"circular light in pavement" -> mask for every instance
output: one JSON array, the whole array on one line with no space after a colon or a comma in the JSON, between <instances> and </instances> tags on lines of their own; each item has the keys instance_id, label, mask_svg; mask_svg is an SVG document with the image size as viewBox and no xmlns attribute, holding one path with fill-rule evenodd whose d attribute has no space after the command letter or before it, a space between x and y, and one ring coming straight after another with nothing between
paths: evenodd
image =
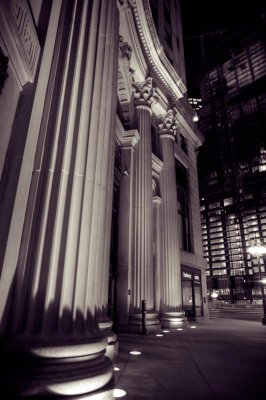
<instances>
[{"instance_id":1,"label":"circular light in pavement","mask_svg":"<svg viewBox=\"0 0 266 400\"><path fill-rule=\"evenodd\" d=\"M138 355L143 354L139 351L130 351L130 354L134 355Z\"/></svg>"},{"instance_id":2,"label":"circular light in pavement","mask_svg":"<svg viewBox=\"0 0 266 400\"><path fill-rule=\"evenodd\" d=\"M179 331L183 330L183 328L177 328L178 332Z\"/></svg>"},{"instance_id":3,"label":"circular light in pavement","mask_svg":"<svg viewBox=\"0 0 266 400\"><path fill-rule=\"evenodd\" d=\"M118 367L114 367L114 371L119 371L121 369Z\"/></svg>"},{"instance_id":4,"label":"circular light in pavement","mask_svg":"<svg viewBox=\"0 0 266 400\"><path fill-rule=\"evenodd\" d=\"M113 392L113 396L114 398L118 398L123 397L127 395L127 392L121 389L114 389Z\"/></svg>"}]
</instances>

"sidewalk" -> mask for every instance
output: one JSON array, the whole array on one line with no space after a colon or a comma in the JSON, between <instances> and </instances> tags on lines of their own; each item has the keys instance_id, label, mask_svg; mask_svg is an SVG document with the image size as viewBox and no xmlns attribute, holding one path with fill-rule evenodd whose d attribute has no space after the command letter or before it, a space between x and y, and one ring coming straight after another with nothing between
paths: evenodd
<instances>
[{"instance_id":1,"label":"sidewalk","mask_svg":"<svg viewBox=\"0 0 266 400\"><path fill-rule=\"evenodd\" d=\"M260 322L254 321L243 321L221 318L193 324L183 330L173 330L163 333L163 337L126 334L119 334L119 353L115 365L121 369L115 373L115 387L127 391L126 400L140 400L144 399L163 400L266 400L266 326L262 326ZM128 353L132 350L141 351L142 355L132 355Z\"/></svg>"}]
</instances>

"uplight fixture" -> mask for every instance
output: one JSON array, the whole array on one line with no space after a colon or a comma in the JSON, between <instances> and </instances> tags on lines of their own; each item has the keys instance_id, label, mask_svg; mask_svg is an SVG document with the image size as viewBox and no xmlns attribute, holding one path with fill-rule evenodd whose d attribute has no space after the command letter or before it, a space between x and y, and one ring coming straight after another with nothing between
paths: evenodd
<instances>
[{"instance_id":1,"label":"uplight fixture","mask_svg":"<svg viewBox=\"0 0 266 400\"><path fill-rule=\"evenodd\" d=\"M121 389L114 389L113 392L113 397L115 398L119 398L123 397L127 395L127 392L125 390Z\"/></svg>"}]
</instances>

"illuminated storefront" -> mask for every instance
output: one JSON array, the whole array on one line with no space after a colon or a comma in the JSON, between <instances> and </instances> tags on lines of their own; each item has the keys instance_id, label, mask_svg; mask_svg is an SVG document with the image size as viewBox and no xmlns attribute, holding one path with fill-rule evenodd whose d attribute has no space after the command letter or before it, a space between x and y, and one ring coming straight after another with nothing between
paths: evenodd
<instances>
[{"instance_id":1,"label":"illuminated storefront","mask_svg":"<svg viewBox=\"0 0 266 400\"><path fill-rule=\"evenodd\" d=\"M203 314L202 305L202 297L201 278L200 273L198 270L186 267L182 267L182 288L183 304L183 308L185 312L188 319L192 318L193 319L197 317L201 317Z\"/></svg>"}]
</instances>

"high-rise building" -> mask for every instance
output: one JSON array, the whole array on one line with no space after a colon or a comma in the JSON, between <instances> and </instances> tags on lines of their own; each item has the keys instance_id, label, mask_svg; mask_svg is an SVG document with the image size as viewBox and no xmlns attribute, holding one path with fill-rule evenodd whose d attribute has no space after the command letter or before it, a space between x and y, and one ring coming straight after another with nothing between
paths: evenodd
<instances>
[{"instance_id":1,"label":"high-rise building","mask_svg":"<svg viewBox=\"0 0 266 400\"><path fill-rule=\"evenodd\" d=\"M34 0L4 1L0 1L0 131L0 244L0 308L1 360L6 366L1 375L1 384L10 398L25 397L112 398L113 359L117 351L117 332L157 332L163 327L176 327L186 323L187 318L207 317L205 263L203 259L196 160L198 147L202 145L203 137L192 121L193 111L186 96L179 1L163 1L163 32L156 30L151 9L161 7L162 2L131 0Z\"/></svg>"},{"instance_id":2,"label":"high-rise building","mask_svg":"<svg viewBox=\"0 0 266 400\"><path fill-rule=\"evenodd\" d=\"M258 259L249 254L249 248L258 240L266 245L266 89L266 46L264 17L252 23L243 30L237 32L217 48L213 54L214 60L208 67L201 81L201 94L203 107L200 112L200 127L205 137L205 142L199 153L198 163L204 255L208 264L207 277L209 297L214 289L222 301L233 303L251 302L261 304L262 296L260 285L260 262L262 274L265 274L265 258Z\"/></svg>"}]
</instances>

